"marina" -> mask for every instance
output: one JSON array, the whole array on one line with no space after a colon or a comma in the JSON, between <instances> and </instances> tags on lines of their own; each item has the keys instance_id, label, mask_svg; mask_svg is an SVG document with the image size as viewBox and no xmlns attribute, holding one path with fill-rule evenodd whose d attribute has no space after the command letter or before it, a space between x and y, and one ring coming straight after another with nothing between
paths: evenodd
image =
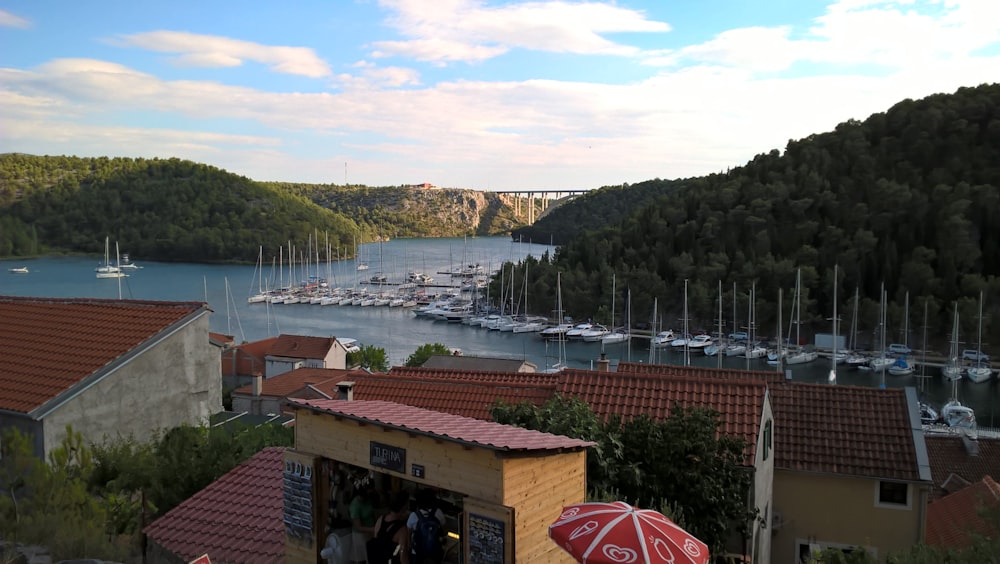
<instances>
[{"instance_id":1,"label":"marina","mask_svg":"<svg viewBox=\"0 0 1000 564\"><path fill-rule=\"evenodd\" d=\"M613 365L620 361L684 364L685 355L667 346L650 346L651 330L632 329L630 339L614 344L584 341L567 328L567 341L545 340L536 332L505 332L416 316L413 307L335 307L303 302L291 304L248 303L248 298L270 277L270 266L259 272L254 265L227 265L155 262L141 259L143 268L133 270L128 277L107 280L94 278L95 257L51 257L3 262L3 269L28 267L30 275L7 273L0 278L0 295L111 298L207 302L213 311L210 330L234 336L237 342L252 341L284 333L356 339L359 343L384 348L391 365L402 365L418 346L438 342L470 356L524 359L535 364L540 372L559 364L574 368L593 368L603 352ZM436 290L459 290L460 283L439 272L455 272L459 265L480 264L489 271L498 269L502 260L520 260L529 254L538 257L555 249L547 245L512 243L508 237L468 239L400 239L383 243L383 269L397 289L408 272L430 273ZM912 375L894 376L886 372L855 370L839 364L836 385L915 387L931 405L942 406L951 396L951 383L943 380L940 368L946 359L942 352L929 351L922 368L923 351L914 350L909 357L918 363ZM994 414L998 383L996 376L986 382L976 383L963 379L957 382L958 399L975 410L980 426L1000 426L1000 413ZM766 365L765 360L723 355L709 356L700 351L688 355L691 365L776 371L778 367ZM786 368L793 381L828 383L832 361L822 349L819 360ZM353 260L331 264L330 287L368 287L369 273L357 271Z\"/></svg>"}]
</instances>

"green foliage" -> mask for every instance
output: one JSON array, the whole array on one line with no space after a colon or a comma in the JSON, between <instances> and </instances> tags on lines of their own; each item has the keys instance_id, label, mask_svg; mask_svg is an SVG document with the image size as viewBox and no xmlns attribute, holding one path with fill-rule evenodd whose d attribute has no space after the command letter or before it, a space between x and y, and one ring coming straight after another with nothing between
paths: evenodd
<instances>
[{"instance_id":1,"label":"green foliage","mask_svg":"<svg viewBox=\"0 0 1000 564\"><path fill-rule=\"evenodd\" d=\"M881 284L889 291L889 322L893 331L902 329L904 296L910 292L910 319L921 319L924 299L931 300L929 327L950 327L951 303L959 301L963 335L976 334L978 291L985 291L984 339L989 342L1000 340L1000 323L992 323L1000 311L1000 139L1000 83L900 103L863 121L842 122L834 131L788 142L783 155L776 150L758 155L744 166L699 178L650 181L641 185L604 188L561 206L531 227L517 232L547 242L550 234L564 243L551 261L528 267L530 312L545 313L554 301L554 273L562 272L562 293L568 316L586 319L611 303L610 273L616 273L619 292L631 289L633 320L651 320L654 298L658 301L663 328L677 329L683 315L684 283L688 282L690 329L713 330L717 316L716 285L722 280L725 304L733 304L732 283L737 283L738 312L746 312L750 286L757 284L757 334L774 338L779 288L790 294L798 267L803 269L802 329L805 333L830 331L834 265L839 265L840 311L855 288L859 288L862 332L875 325ZM538 279L550 287L548 295L534 289ZM491 288L491 296L501 296L499 280ZM520 285L524 269L519 266L514 278ZM941 344L947 339L947 330L936 336Z\"/></svg>"},{"instance_id":2,"label":"green foliage","mask_svg":"<svg viewBox=\"0 0 1000 564\"><path fill-rule=\"evenodd\" d=\"M404 365L410 367L418 367L423 365L431 356L442 355L450 355L451 351L443 344L437 342L432 344L425 344L418 347L405 361Z\"/></svg>"},{"instance_id":3,"label":"green foliage","mask_svg":"<svg viewBox=\"0 0 1000 564\"><path fill-rule=\"evenodd\" d=\"M386 372L389 368L388 358L385 349L371 345L360 345L359 350L355 352L348 352L346 362L349 367L360 367L375 372Z\"/></svg>"},{"instance_id":4,"label":"green foliage","mask_svg":"<svg viewBox=\"0 0 1000 564\"><path fill-rule=\"evenodd\" d=\"M557 396L540 407L526 402L512 405L498 400L491 410L492 417L497 422L596 442L587 458L588 491L599 500L613 493L618 499L642 507L663 508L683 521L687 530L707 544L715 552L720 552L729 536L732 522L738 524L738 533L745 535L756 514L745 505L753 475L742 465L747 445L742 440L724 436L716 438L719 423L717 414L703 409L685 409L675 405L666 421L657 422L645 415L628 421L615 417L603 422L581 399Z\"/></svg>"},{"instance_id":5,"label":"green foliage","mask_svg":"<svg viewBox=\"0 0 1000 564\"><path fill-rule=\"evenodd\" d=\"M291 241L304 246L314 233L327 234L332 248L345 248L345 257L353 252L350 239L359 227L342 215L322 208L303 198L212 167L178 159L154 159L47 157L9 154L0 156L0 226L4 235L0 255L22 256L57 251L103 254L105 236L120 242L122 251L145 259L194 262L255 261L262 244L266 254L277 256L279 248Z\"/></svg>"},{"instance_id":6,"label":"green foliage","mask_svg":"<svg viewBox=\"0 0 1000 564\"><path fill-rule=\"evenodd\" d=\"M34 457L29 437L12 428L4 429L2 439L4 457L0 461L0 486L4 494L0 501L0 537L10 541L48 546L53 559L90 558L113 560L124 560L129 553L129 542L120 542L119 535L108 532L106 504L100 497L91 495L87 488L94 466L90 450L85 446L81 435L67 426L67 436L59 446L52 450L47 463Z\"/></svg>"}]
</instances>

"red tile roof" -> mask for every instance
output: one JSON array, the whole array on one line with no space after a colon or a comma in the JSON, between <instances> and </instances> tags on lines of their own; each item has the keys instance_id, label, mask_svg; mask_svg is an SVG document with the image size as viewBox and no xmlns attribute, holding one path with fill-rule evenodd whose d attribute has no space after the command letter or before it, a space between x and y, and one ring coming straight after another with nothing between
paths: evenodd
<instances>
[{"instance_id":1,"label":"red tile roof","mask_svg":"<svg viewBox=\"0 0 1000 564\"><path fill-rule=\"evenodd\" d=\"M285 533L282 521L284 447L268 447L215 481L146 527L144 531L149 539L187 562L207 553L212 563L275 563L284 561Z\"/></svg>"},{"instance_id":2,"label":"red tile roof","mask_svg":"<svg viewBox=\"0 0 1000 564\"><path fill-rule=\"evenodd\" d=\"M773 370L750 370L752 371L728 368L702 367L625 362L619 362L617 372L621 373L642 374L656 374L664 376L692 376L739 380L745 380L749 379L771 383L781 383L786 381L785 376Z\"/></svg>"},{"instance_id":3,"label":"red tile roof","mask_svg":"<svg viewBox=\"0 0 1000 564\"><path fill-rule=\"evenodd\" d=\"M330 369L314 368L299 368L262 381L261 395L266 396L283 398L301 390L307 386L317 386L325 392L336 392L336 383L343 381L353 381L357 377L361 377L369 373L359 370ZM233 394L251 394L253 385L249 384L234 390Z\"/></svg>"},{"instance_id":4,"label":"red tile roof","mask_svg":"<svg viewBox=\"0 0 1000 564\"><path fill-rule=\"evenodd\" d=\"M237 346L235 350L228 351L222 355L222 375L265 375L267 350L277 341L278 337L270 337L265 339Z\"/></svg>"},{"instance_id":5,"label":"red tile roof","mask_svg":"<svg viewBox=\"0 0 1000 564\"><path fill-rule=\"evenodd\" d=\"M627 363L623 369L669 374L695 373L699 377L729 380L750 379L767 382L775 424L774 447L776 468L903 480L920 480L920 466L905 388L885 389L854 386L836 386L788 381L774 371L748 371Z\"/></svg>"},{"instance_id":6,"label":"red tile roof","mask_svg":"<svg viewBox=\"0 0 1000 564\"><path fill-rule=\"evenodd\" d=\"M776 468L888 479L920 481L921 479L906 389L829 385L792 382L770 386L775 425L774 446Z\"/></svg>"},{"instance_id":7,"label":"red tile roof","mask_svg":"<svg viewBox=\"0 0 1000 564\"><path fill-rule=\"evenodd\" d=\"M966 451L962 438L957 436L944 436L926 435L925 439L934 487L930 498L935 499L955 490L954 485L959 484L969 485L980 481L987 476L1000 478L1000 439L990 438L980 436L978 440L978 455L972 456Z\"/></svg>"},{"instance_id":8,"label":"red tile roof","mask_svg":"<svg viewBox=\"0 0 1000 564\"><path fill-rule=\"evenodd\" d=\"M751 379L731 380L698 377L698 369L689 368L687 375L665 376L657 374L633 374L617 372L600 372L568 369L558 373L560 377L558 392L563 396L580 398L591 406L592 410L601 417L620 415L627 420L645 414L656 420L666 419L675 403L685 408L696 407L709 408L719 413L720 433L745 439L749 444L748 457L753 458L763 410L766 386L763 382Z\"/></svg>"},{"instance_id":9,"label":"red tile roof","mask_svg":"<svg viewBox=\"0 0 1000 564\"><path fill-rule=\"evenodd\" d=\"M961 490L934 501L927 506L925 544L932 546L955 548L967 548L971 543L973 535L981 535L996 538L1000 531L996 523L983 518L982 512L986 510L995 513L1000 506L1000 486L990 476L986 476L979 481Z\"/></svg>"},{"instance_id":10,"label":"red tile roof","mask_svg":"<svg viewBox=\"0 0 1000 564\"><path fill-rule=\"evenodd\" d=\"M290 358L313 359L325 359L327 355L336 342L336 337L319 337L295 335L281 334L267 351L267 355Z\"/></svg>"},{"instance_id":11,"label":"red tile roof","mask_svg":"<svg viewBox=\"0 0 1000 564\"><path fill-rule=\"evenodd\" d=\"M291 407L323 412L355 420L368 422L412 433L432 435L453 442L501 451L520 451L577 450L596 444L592 442L465 417L384 401L308 400L290 399Z\"/></svg>"},{"instance_id":12,"label":"red tile roof","mask_svg":"<svg viewBox=\"0 0 1000 564\"><path fill-rule=\"evenodd\" d=\"M205 304L197 302L171 302L74 298L0 297L0 358L4 368L0 372L0 409L29 414L93 375L112 366L134 352L145 342L174 325L188 322L210 311Z\"/></svg>"}]
</instances>

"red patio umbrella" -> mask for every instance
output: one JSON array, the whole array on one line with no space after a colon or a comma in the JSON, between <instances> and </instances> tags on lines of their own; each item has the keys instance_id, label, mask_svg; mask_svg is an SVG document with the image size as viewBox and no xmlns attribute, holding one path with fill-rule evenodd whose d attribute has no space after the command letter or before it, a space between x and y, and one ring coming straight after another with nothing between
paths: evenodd
<instances>
[{"instance_id":1,"label":"red patio umbrella","mask_svg":"<svg viewBox=\"0 0 1000 564\"><path fill-rule=\"evenodd\" d=\"M549 528L549 537L582 564L612 563L619 564L637 563L660 564L706 564L710 557L707 545L694 537L659 512L636 508L626 503L618 501L609 503L597 502L575 504L564 507L560 516Z\"/></svg>"}]
</instances>

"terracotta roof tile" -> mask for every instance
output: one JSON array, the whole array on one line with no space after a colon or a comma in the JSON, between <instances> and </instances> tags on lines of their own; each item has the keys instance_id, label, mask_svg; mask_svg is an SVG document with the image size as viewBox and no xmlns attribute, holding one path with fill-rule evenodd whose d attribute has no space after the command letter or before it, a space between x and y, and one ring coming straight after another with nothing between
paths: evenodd
<instances>
[{"instance_id":1,"label":"terracotta roof tile","mask_svg":"<svg viewBox=\"0 0 1000 564\"><path fill-rule=\"evenodd\" d=\"M320 337L282 334L276 339L268 350L266 355L290 358L315 359L324 359L336 341L336 337Z\"/></svg>"},{"instance_id":2,"label":"terracotta roof tile","mask_svg":"<svg viewBox=\"0 0 1000 564\"><path fill-rule=\"evenodd\" d=\"M766 385L761 381L746 378L742 379L700 378L698 368L688 367L686 371L678 373L685 375L639 374L616 372L599 372L569 369L558 373L560 380L557 391L564 396L578 397L590 405L594 412L600 416L620 415L627 419L646 414L655 420L666 419L675 403L685 408L696 407L710 408L719 414L720 430L722 434L743 438L749 443L748 457L753 458L766 394Z\"/></svg>"},{"instance_id":3,"label":"terracotta roof tile","mask_svg":"<svg viewBox=\"0 0 1000 564\"><path fill-rule=\"evenodd\" d=\"M262 340L240 345L222 355L222 375L261 375L265 374L267 351L279 337L270 337Z\"/></svg>"},{"instance_id":4,"label":"terracotta roof tile","mask_svg":"<svg viewBox=\"0 0 1000 564\"><path fill-rule=\"evenodd\" d=\"M285 532L282 524L284 447L268 447L221 477L146 527L144 532L156 543L188 562L207 552L212 563L261 563L284 562Z\"/></svg>"},{"instance_id":5,"label":"terracotta roof tile","mask_svg":"<svg viewBox=\"0 0 1000 564\"><path fill-rule=\"evenodd\" d=\"M774 443L776 468L904 480L919 480L919 467L905 388L883 389L867 387L814 384L788 381L774 371L746 371L709 368L621 363L618 371L631 370L668 375L687 374L726 380L750 379L767 382L775 422Z\"/></svg>"},{"instance_id":6,"label":"terracotta roof tile","mask_svg":"<svg viewBox=\"0 0 1000 564\"><path fill-rule=\"evenodd\" d=\"M966 450L961 437L926 435L925 439L934 487L930 498L935 499L946 494L951 487L945 487L956 483L965 484L973 484L988 476L1000 478L1000 439L980 436L977 442L979 450L977 456L971 456Z\"/></svg>"},{"instance_id":7,"label":"terracotta roof tile","mask_svg":"<svg viewBox=\"0 0 1000 564\"><path fill-rule=\"evenodd\" d=\"M927 506L926 527L926 545L955 548L967 548L971 543L973 535L982 535L996 538L1000 531L996 523L984 519L981 513L985 509L995 511L1000 507L1000 486L989 476L985 476L979 481L961 490L934 501Z\"/></svg>"},{"instance_id":8,"label":"terracotta roof tile","mask_svg":"<svg viewBox=\"0 0 1000 564\"><path fill-rule=\"evenodd\" d=\"M29 414L88 377L127 355L147 340L177 323L210 311L204 303L93 299L89 298L48 298L0 296L0 356L5 367L0 373L0 409Z\"/></svg>"},{"instance_id":9,"label":"terracotta roof tile","mask_svg":"<svg viewBox=\"0 0 1000 564\"><path fill-rule=\"evenodd\" d=\"M920 480L914 436L910 423L910 411L904 388L880 388L800 383L785 383L770 386L775 425L774 441L775 467L784 469L914 481Z\"/></svg>"},{"instance_id":10,"label":"terracotta roof tile","mask_svg":"<svg viewBox=\"0 0 1000 564\"><path fill-rule=\"evenodd\" d=\"M310 385L321 386L324 391L335 390L335 383L342 381L349 381L367 374L366 372L358 370L328 369L317 368L299 368L262 381L261 395L284 398ZM252 394L252 384L235 389L233 393L240 394Z\"/></svg>"},{"instance_id":11,"label":"terracotta roof tile","mask_svg":"<svg viewBox=\"0 0 1000 564\"><path fill-rule=\"evenodd\" d=\"M309 400L291 399L289 404L294 407L306 408L356 420L377 423L400 430L444 437L458 443L473 445L499 451L538 451L570 449L575 450L594 445L592 442L465 417L384 401Z\"/></svg>"}]
</instances>

